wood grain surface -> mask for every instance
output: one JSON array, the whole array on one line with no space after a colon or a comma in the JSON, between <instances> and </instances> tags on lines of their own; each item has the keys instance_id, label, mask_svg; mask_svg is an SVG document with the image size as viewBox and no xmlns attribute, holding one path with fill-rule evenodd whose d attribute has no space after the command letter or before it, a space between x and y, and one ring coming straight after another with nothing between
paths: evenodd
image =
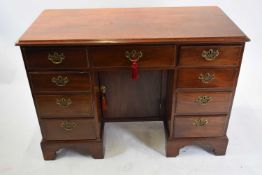
<instances>
[{"instance_id":1,"label":"wood grain surface","mask_svg":"<svg viewBox=\"0 0 262 175\"><path fill-rule=\"evenodd\" d=\"M246 36L224 13L219 7L169 7L167 8L143 8L99 9L71 9L49 10L45 10L22 36L17 43L17 45L56 44L100 44L128 43L153 42L169 42L173 41L180 42L186 41L191 42L223 42L227 41L234 42L243 42L249 40Z\"/></svg>"}]
</instances>

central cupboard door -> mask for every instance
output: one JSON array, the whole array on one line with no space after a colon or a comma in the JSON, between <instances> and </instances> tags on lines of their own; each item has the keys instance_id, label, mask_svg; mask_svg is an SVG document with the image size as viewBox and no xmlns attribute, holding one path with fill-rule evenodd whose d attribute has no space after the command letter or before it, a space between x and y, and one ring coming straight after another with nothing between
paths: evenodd
<instances>
[{"instance_id":1,"label":"central cupboard door","mask_svg":"<svg viewBox=\"0 0 262 175\"><path fill-rule=\"evenodd\" d=\"M131 75L131 70L125 70L123 71L99 72L100 87L105 85L106 89L107 109L103 112L103 116L105 120L133 120L146 119L146 118L150 119L154 118L159 120L161 118L160 111L160 101L164 98L163 87L165 83L163 83L164 79L165 72L161 71L143 70L139 70L138 76L138 80L132 80Z\"/></svg>"}]
</instances>

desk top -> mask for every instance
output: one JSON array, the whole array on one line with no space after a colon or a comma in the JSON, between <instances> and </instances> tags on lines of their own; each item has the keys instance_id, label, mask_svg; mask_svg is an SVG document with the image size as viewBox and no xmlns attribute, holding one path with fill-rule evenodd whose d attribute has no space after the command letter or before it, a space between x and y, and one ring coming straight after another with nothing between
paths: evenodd
<instances>
[{"instance_id":1,"label":"desk top","mask_svg":"<svg viewBox=\"0 0 262 175\"><path fill-rule=\"evenodd\" d=\"M50 10L45 10L22 36L17 43L17 45L51 45L92 44L107 44L130 43L147 43L180 42L244 42L249 40L245 34L226 16L220 8L216 7L164 7L162 8L129 8L107 9L72 9Z\"/></svg>"}]
</instances>

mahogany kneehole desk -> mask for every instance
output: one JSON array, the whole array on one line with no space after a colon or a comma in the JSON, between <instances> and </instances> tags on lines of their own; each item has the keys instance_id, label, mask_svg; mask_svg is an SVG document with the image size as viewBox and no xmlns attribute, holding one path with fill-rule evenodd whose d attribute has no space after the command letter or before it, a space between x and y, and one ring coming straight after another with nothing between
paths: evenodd
<instances>
[{"instance_id":1,"label":"mahogany kneehole desk","mask_svg":"<svg viewBox=\"0 0 262 175\"><path fill-rule=\"evenodd\" d=\"M193 144L212 148L216 155L224 155L226 151L228 140L226 133L240 68L245 42L249 40L245 34L217 7L183 7L179 8L142 8L108 9L56 10L45 10L22 36L17 43L21 49L34 102L43 138L41 144L43 155L45 160L55 159L57 150L64 148L79 149L88 153L95 158L104 158L103 135L103 127L105 122L120 121L149 121L158 120L164 123L166 135L166 156L177 156L181 147Z\"/></svg>"}]
</instances>

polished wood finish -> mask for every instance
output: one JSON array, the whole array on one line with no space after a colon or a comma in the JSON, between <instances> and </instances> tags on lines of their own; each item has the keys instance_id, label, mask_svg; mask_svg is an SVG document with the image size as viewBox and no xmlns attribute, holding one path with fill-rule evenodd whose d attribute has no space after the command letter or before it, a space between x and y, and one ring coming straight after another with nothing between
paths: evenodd
<instances>
[{"instance_id":1,"label":"polished wood finish","mask_svg":"<svg viewBox=\"0 0 262 175\"><path fill-rule=\"evenodd\" d=\"M192 144L213 150L216 155L225 155L228 142L226 134L241 64L245 43L250 39L217 7L185 7L171 8L136 8L114 9L48 10L44 11L21 37L17 43L21 49L43 138L41 144L44 160L52 160L56 158L56 152L63 148L75 149L90 154L95 158L103 158L104 154L103 141L104 122L121 121L143 121L162 120L165 126L166 140L166 155L170 157L177 156L180 148ZM126 52L139 52L138 69L138 80L132 80L131 75L132 70L136 73L136 64L129 61L126 55Z\"/></svg>"},{"instance_id":2,"label":"polished wood finish","mask_svg":"<svg viewBox=\"0 0 262 175\"><path fill-rule=\"evenodd\" d=\"M240 64L240 60L242 56L242 45L207 45L203 46L182 46L180 49L179 61L178 65L185 66L225 66L227 65L232 66L236 66ZM210 49L216 50L220 53L219 54L214 60L210 61L205 60L202 55L202 53L205 49L207 51Z\"/></svg>"},{"instance_id":3,"label":"polished wood finish","mask_svg":"<svg viewBox=\"0 0 262 175\"><path fill-rule=\"evenodd\" d=\"M94 117L93 102L91 94L87 94L89 95L35 95L36 106L38 110L38 113L41 118L50 118L71 117ZM66 103L67 102L64 106L60 103L59 104L59 99L61 102L61 99L65 99Z\"/></svg>"},{"instance_id":4,"label":"polished wood finish","mask_svg":"<svg viewBox=\"0 0 262 175\"><path fill-rule=\"evenodd\" d=\"M41 126L43 134L43 138L47 140L77 140L92 139L96 139L96 133L95 124L93 119L73 119L67 118L65 119L41 119ZM63 122L67 122L74 123L75 124L74 128L67 130L62 126Z\"/></svg>"},{"instance_id":5,"label":"polished wood finish","mask_svg":"<svg viewBox=\"0 0 262 175\"><path fill-rule=\"evenodd\" d=\"M61 69L65 70L84 69L88 68L89 65L87 57L87 51L85 47L38 47L36 48L34 47L24 48L24 54L26 63L28 70L61 70ZM49 55L53 56L55 52L56 53L60 55L62 54L63 58L62 62L58 64L54 64L49 58Z\"/></svg>"},{"instance_id":6,"label":"polished wood finish","mask_svg":"<svg viewBox=\"0 0 262 175\"><path fill-rule=\"evenodd\" d=\"M216 155L218 156L221 155L225 155L228 143L228 138L225 136L221 137L212 137L194 138L178 138L174 140L167 140L166 143L166 156L169 157L174 157L179 155L179 150L184 147L190 145L195 145L203 148L210 152L212 152Z\"/></svg>"},{"instance_id":7,"label":"polished wood finish","mask_svg":"<svg viewBox=\"0 0 262 175\"><path fill-rule=\"evenodd\" d=\"M207 92L204 91L200 92L181 92L177 93L176 113L182 114L186 114L190 113L192 114L205 113L225 113L229 112L231 99L232 97L232 93L230 92ZM204 104L200 104L196 102L197 98L203 96L207 96L212 98L208 103Z\"/></svg>"},{"instance_id":8,"label":"polished wood finish","mask_svg":"<svg viewBox=\"0 0 262 175\"><path fill-rule=\"evenodd\" d=\"M238 70L236 69L229 68L217 69L212 68L214 69L208 68L210 69L204 68L189 68L185 69L180 69L178 72L178 83L177 87L180 88L227 88L231 89L235 87L234 86L237 75ZM213 77L213 79L211 80L206 80L206 82L203 78L208 75L209 75ZM201 78L202 75L202 80Z\"/></svg>"},{"instance_id":9,"label":"polished wood finish","mask_svg":"<svg viewBox=\"0 0 262 175\"><path fill-rule=\"evenodd\" d=\"M59 93L64 92L91 92L90 74L87 72L30 72L29 75L29 80L31 81L31 85L33 92L37 93L42 92L55 92ZM52 79L60 76L69 80L68 81L65 85L61 86L57 85L56 83L52 82Z\"/></svg>"},{"instance_id":10,"label":"polished wood finish","mask_svg":"<svg viewBox=\"0 0 262 175\"><path fill-rule=\"evenodd\" d=\"M174 122L174 129L175 127L174 133L174 137L178 138L181 137L215 137L224 136L226 128L227 117L225 116L176 116ZM195 122L199 121L197 120L206 120L207 124L203 126L196 126Z\"/></svg>"},{"instance_id":11,"label":"polished wood finish","mask_svg":"<svg viewBox=\"0 0 262 175\"><path fill-rule=\"evenodd\" d=\"M85 155L92 155L92 157L96 159L100 159L104 158L104 149L103 142L100 140L87 140L61 141L46 140L42 140L41 145L42 150L44 159L47 160L54 160L56 157L57 151L63 148L76 150L81 153Z\"/></svg>"},{"instance_id":12,"label":"polished wood finish","mask_svg":"<svg viewBox=\"0 0 262 175\"><path fill-rule=\"evenodd\" d=\"M130 52L134 50L137 51L141 51L142 55L142 57L138 60L138 64L139 68L148 67L169 67L174 65L175 63L175 46L169 45L137 45L133 46L119 46L105 47L107 46L91 47L89 50L89 57L91 61L92 66L101 68L106 67L131 67L132 62L127 59L129 58L126 58L126 51Z\"/></svg>"},{"instance_id":13,"label":"polished wood finish","mask_svg":"<svg viewBox=\"0 0 262 175\"><path fill-rule=\"evenodd\" d=\"M216 7L181 7L171 8L134 8L112 9L83 9L45 10L22 36L16 44L21 45L64 45L68 44L72 45L81 44L104 44L127 43L150 43L183 42L244 42L248 40L244 33L226 16L220 8Z\"/></svg>"},{"instance_id":14,"label":"polished wood finish","mask_svg":"<svg viewBox=\"0 0 262 175\"><path fill-rule=\"evenodd\" d=\"M107 106L108 106L106 111L103 111L103 116L105 120L118 120L130 118L143 118L144 120L147 118L155 118L156 120L160 120L162 116L160 116L160 102L161 98L161 89L166 87L161 86L162 75L161 71L139 71L139 79L135 81L131 80L131 71L125 71L103 72L99 73L100 81L100 85L105 86L106 88L107 102L108 100Z\"/></svg>"}]
</instances>

